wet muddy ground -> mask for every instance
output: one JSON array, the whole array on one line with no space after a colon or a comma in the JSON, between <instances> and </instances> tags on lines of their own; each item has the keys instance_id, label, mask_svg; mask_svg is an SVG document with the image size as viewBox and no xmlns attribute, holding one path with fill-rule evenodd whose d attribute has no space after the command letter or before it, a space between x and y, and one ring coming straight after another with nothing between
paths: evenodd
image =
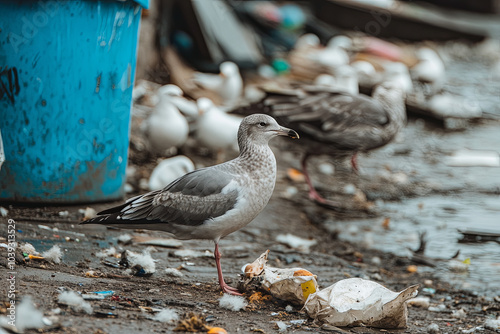
<instances>
[{"instance_id":1,"label":"wet muddy ground","mask_svg":"<svg viewBox=\"0 0 500 334\"><path fill-rule=\"evenodd\" d=\"M341 202L342 206L334 210L319 207L308 200L306 183L287 178L287 168L300 169L301 148L292 141L277 139L272 144L277 156L279 171L275 192L267 208L247 227L230 235L221 242L223 272L228 282L235 287L243 265L252 261L267 249L271 250L269 264L278 267L302 267L316 274L321 289L343 278L356 277L368 278L397 291L414 284L420 284L420 295L429 296L431 306L446 305L439 313L416 307L409 307L408 329L383 330L360 327L342 329L352 333L428 333L430 324L437 324L440 333L494 333L484 327L485 321L500 316L500 243L460 244L458 228L486 229L499 232L500 200L500 167L450 167L446 159L455 151L465 149L499 152L500 120L477 120L461 132L444 131L438 121L413 117L404 131L395 142L377 151L359 156L360 175L353 174L346 163L334 163L334 175L324 174L332 169L332 160L326 157L311 158L310 167L315 184L323 195ZM109 247L115 247L119 255L125 249L140 253L149 246L136 242L142 237L165 236L158 232L109 229L103 226L78 226L82 218L80 210L88 205L77 205L60 207L39 205L26 206L2 204L9 210L8 217L16 220L17 242L31 242L40 253L57 244L63 249L62 264L33 261L17 266L17 299L30 294L37 307L54 321L42 331L28 329L27 333L171 333L177 324L153 321L147 307L174 309L182 316L191 312L206 318L208 326L223 327L230 333L272 333L278 331L277 321L286 322L289 333L330 332L315 323L298 307L286 310L287 302L271 299L261 303L250 303L244 311L232 312L219 306L220 295L213 257L179 257L174 254L177 249L155 246L150 253L156 261L156 272L150 277L129 276L123 268L113 268L120 260L112 256L101 258L95 254ZM499 116L500 83L490 76L488 67L458 61L453 63L446 90L472 98L489 114ZM79 292L114 291L114 297L90 301L94 311L90 316L57 303L57 297L63 288ZM303 238L318 240L308 254L276 242L276 235L290 233ZM178 248L213 252L213 243L208 241L183 241ZM419 249L421 232L426 232L427 245L424 256L433 266L422 264L411 250ZM186 148L185 153L199 165L213 164L213 158L200 155L198 150ZM452 271L453 262L449 260L457 251L461 251L455 261L471 260L467 271ZM183 277L172 277L165 274L165 268L179 268ZM118 237L126 233L136 238L129 244L118 243ZM143 175L148 176L154 164L150 162L138 167ZM98 212L114 203L89 205ZM0 237L6 238L6 219L2 218ZM7 291L7 280L2 276L0 290ZM2 252L0 264L4 276L6 259ZM408 272L409 265L416 265L416 272ZM7 302L7 295L2 292L0 302ZM289 321L307 319L300 325ZM89 270L99 277L86 277ZM68 211L67 216L60 216L60 211ZM0 313L7 312L2 305Z\"/></svg>"}]
</instances>

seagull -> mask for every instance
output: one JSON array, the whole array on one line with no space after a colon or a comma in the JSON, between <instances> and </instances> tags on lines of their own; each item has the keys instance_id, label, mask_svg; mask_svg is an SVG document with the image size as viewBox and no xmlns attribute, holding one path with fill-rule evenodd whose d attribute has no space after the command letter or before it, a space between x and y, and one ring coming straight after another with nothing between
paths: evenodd
<instances>
[{"instance_id":1,"label":"seagull","mask_svg":"<svg viewBox=\"0 0 500 334\"><path fill-rule=\"evenodd\" d=\"M243 118L239 116L228 114L218 108L210 99L202 97L197 102L200 115L197 122L196 137L202 146L206 147L213 151L217 152L217 161L218 163L222 162L224 155L227 150L238 152L237 138L240 124Z\"/></svg>"},{"instance_id":2,"label":"seagull","mask_svg":"<svg viewBox=\"0 0 500 334\"><path fill-rule=\"evenodd\" d=\"M82 223L102 224L133 229L137 228L163 231L179 239L212 239L215 243L214 253L220 287L224 293L240 295L237 289L231 287L224 282L220 260L221 256L218 246L220 239L250 223L264 208L272 195L276 180L276 159L268 144L269 140L277 136L286 136L299 139L297 132L279 125L274 118L263 114L255 114L243 118L238 133L239 156L231 161L194 171L175 180L162 190L154 191L129 199L124 204L100 212L96 217Z\"/></svg>"},{"instance_id":3,"label":"seagull","mask_svg":"<svg viewBox=\"0 0 500 334\"><path fill-rule=\"evenodd\" d=\"M242 93L243 87L243 81L238 67L235 63L227 61L229 62L223 62L220 66L220 74L216 75L197 72L194 73L194 82L207 89L214 91L222 97L225 105L235 105L238 101Z\"/></svg>"},{"instance_id":4,"label":"seagull","mask_svg":"<svg viewBox=\"0 0 500 334\"><path fill-rule=\"evenodd\" d=\"M369 151L385 145L391 141L406 124L405 95L402 89L393 82L384 82L376 87L372 97L360 94L356 95L336 92L325 88L303 85L301 89L271 90L263 101L248 107L235 110L236 113L250 114L256 111L268 113L286 126L293 126L302 133L305 140L301 142L307 147L307 151L302 160L302 169L309 188L309 197L316 202L327 207L339 207L339 204L324 198L316 191L307 172L307 161L310 156L317 155L329 155L339 159L351 156L351 163L354 170L358 171L356 153Z\"/></svg>"},{"instance_id":5,"label":"seagull","mask_svg":"<svg viewBox=\"0 0 500 334\"><path fill-rule=\"evenodd\" d=\"M165 85L158 89L159 102L155 107L151 115L146 120L142 128L151 145L151 149L154 153L162 155L168 150L173 147L177 148L182 146L186 142L189 131L188 123L186 119L172 103L170 99L172 97L182 96L182 90L178 87L174 85Z\"/></svg>"}]
</instances>

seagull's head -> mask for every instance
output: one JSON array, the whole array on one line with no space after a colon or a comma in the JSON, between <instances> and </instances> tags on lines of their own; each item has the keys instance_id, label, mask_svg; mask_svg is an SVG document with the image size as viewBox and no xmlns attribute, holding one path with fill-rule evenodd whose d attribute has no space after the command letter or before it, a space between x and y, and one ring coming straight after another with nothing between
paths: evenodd
<instances>
[{"instance_id":1,"label":"seagull's head","mask_svg":"<svg viewBox=\"0 0 500 334\"><path fill-rule=\"evenodd\" d=\"M275 119L268 115L262 114L254 114L244 118L240 125L238 133L238 141L240 148L244 147L245 143L249 141L258 145L266 145L271 138L278 136L287 136L297 140L299 136L296 131L280 126Z\"/></svg>"},{"instance_id":2,"label":"seagull's head","mask_svg":"<svg viewBox=\"0 0 500 334\"><path fill-rule=\"evenodd\" d=\"M238 67L235 63L231 62L223 62L220 66L220 75L225 78L234 76L234 75L239 73L239 71Z\"/></svg>"},{"instance_id":3,"label":"seagull's head","mask_svg":"<svg viewBox=\"0 0 500 334\"><path fill-rule=\"evenodd\" d=\"M212 100L208 98L204 97L202 97L197 100L198 114L201 115L205 114L215 106Z\"/></svg>"}]
</instances>

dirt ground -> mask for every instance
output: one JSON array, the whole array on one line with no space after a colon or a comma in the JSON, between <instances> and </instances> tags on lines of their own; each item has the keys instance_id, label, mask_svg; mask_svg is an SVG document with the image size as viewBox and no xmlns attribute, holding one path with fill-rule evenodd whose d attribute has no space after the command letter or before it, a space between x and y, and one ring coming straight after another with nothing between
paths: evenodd
<instances>
[{"instance_id":1,"label":"dirt ground","mask_svg":"<svg viewBox=\"0 0 500 334\"><path fill-rule=\"evenodd\" d=\"M121 230L92 225L78 225L84 215L78 211L87 205L61 206L4 206L9 210L8 217L16 221L17 242L30 242L40 253L57 244L63 249L62 264L33 260L17 267L17 301L30 294L38 308L54 323L42 329L25 331L31 333L168 333L177 327L177 322L163 323L151 320L153 315L148 308L172 308L182 317L193 313L205 319L208 326L222 327L229 333L272 333L278 331L277 321L282 321L289 325L288 332L413 333L435 332L428 328L432 324L437 324L440 333L453 333L494 332L484 328L485 321L500 315L500 299L498 292L480 293L461 289L435 277L433 269L417 264L417 272L408 272L408 266L416 264L407 257L382 252L354 243L338 240L336 232L328 229L325 222L334 220L343 224L347 230L355 217L371 217L383 225L385 215L364 197L343 194L341 190L347 183L353 183L366 192L384 187L402 190L396 184L363 173L357 176L337 165L335 176L324 176L312 169L316 183L323 179L321 190L332 183L325 194L336 198L346 205L342 209L331 210L317 206L308 199L306 183L291 181L287 176L288 167L299 167L301 148L286 140L274 140L272 147L277 154L279 168L277 184L273 197L264 211L247 227L230 235L221 242L222 264L226 279L231 285L236 286L243 265L252 261L267 249L271 250L268 265L279 267L302 267L317 275L320 287L324 288L343 278L358 277L374 280L395 291L399 291L411 285L420 284L419 295L430 296L431 307L441 304L447 306L440 313L417 307L409 307L408 328L399 330L358 327L328 330L310 319L300 307L286 308L290 303L272 298L266 301L251 303L242 311L234 312L218 306L221 295L218 285L214 258L209 256L193 258L175 256L176 249L154 246L151 255L156 261L156 272L150 277L131 276L118 266L119 259L112 256L100 258L97 253L112 246L116 248L119 255L124 249L140 253L149 246L136 242L147 237L168 237L158 232L141 230ZM113 295L101 300L89 300L94 310L90 315L83 312L77 312L57 301L59 292L67 289L83 293L113 290ZM306 239L315 239L317 243L308 254L276 242L276 235L290 233ZM213 252L213 243L209 241L182 241L181 249ZM212 158L195 154L187 151L196 163L211 164ZM179 268L183 277L172 277L165 274L164 268ZM126 233L134 237L132 242L125 244L119 242L118 237ZM109 207L112 203L89 205L97 211ZM3 278L0 282L1 291L7 291L7 281ZM1 293L0 302L7 302L7 293ZM152 166L144 165L144 174L150 173ZM6 266L6 257L2 255L1 266ZM289 321L305 319L300 325ZM2 238L7 228L2 225ZM97 277L88 277L89 270ZM322 159L312 163L318 166ZM5 304L0 310L6 313ZM360 162L366 161L362 155Z\"/></svg>"}]
</instances>

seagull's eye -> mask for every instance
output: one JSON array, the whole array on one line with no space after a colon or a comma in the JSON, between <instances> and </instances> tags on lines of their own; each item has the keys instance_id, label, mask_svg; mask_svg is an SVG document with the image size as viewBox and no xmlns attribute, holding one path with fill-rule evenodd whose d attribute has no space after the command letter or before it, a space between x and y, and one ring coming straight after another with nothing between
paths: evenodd
<instances>
[{"instance_id":1,"label":"seagull's eye","mask_svg":"<svg viewBox=\"0 0 500 334\"><path fill-rule=\"evenodd\" d=\"M259 126L264 127L268 124L264 122L261 122L260 121Z\"/></svg>"}]
</instances>

